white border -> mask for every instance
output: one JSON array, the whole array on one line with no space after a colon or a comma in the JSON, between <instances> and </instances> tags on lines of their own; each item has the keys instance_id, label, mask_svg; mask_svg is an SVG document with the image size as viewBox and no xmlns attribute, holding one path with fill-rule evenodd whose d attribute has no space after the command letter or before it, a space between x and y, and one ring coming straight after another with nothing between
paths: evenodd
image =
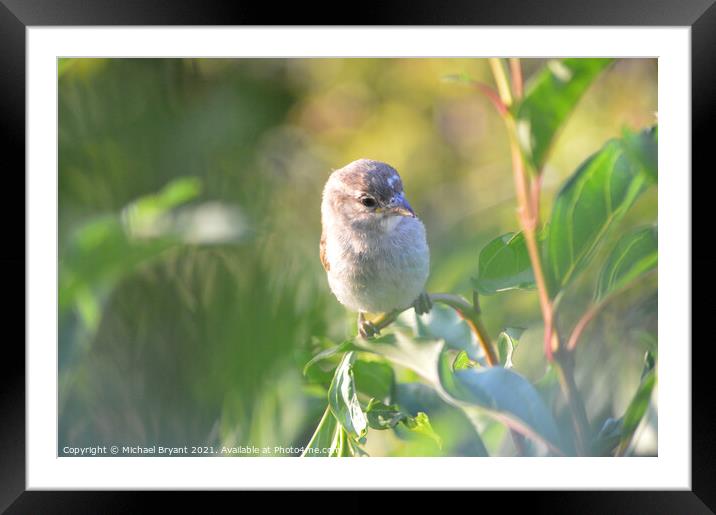
<instances>
[{"instance_id":1,"label":"white border","mask_svg":"<svg viewBox=\"0 0 716 515\"><path fill-rule=\"evenodd\" d=\"M63 28L29 27L27 34L27 188L28 196L27 213L27 489L191 488L445 488L690 489L690 422L691 418L690 357L690 29L685 27L659 28L340 28ZM659 233L659 331L660 341L658 458L382 458L351 460L304 460L293 458L56 458L57 384L57 290L57 194L56 57L61 56L226 56L476 56L659 56Z\"/></svg>"}]
</instances>

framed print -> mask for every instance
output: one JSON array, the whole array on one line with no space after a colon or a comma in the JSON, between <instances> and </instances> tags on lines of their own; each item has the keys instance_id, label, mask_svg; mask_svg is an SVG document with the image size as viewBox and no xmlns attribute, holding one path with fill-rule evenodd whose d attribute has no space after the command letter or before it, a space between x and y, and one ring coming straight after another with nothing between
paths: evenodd
<instances>
[{"instance_id":1,"label":"framed print","mask_svg":"<svg viewBox=\"0 0 716 515\"><path fill-rule=\"evenodd\" d=\"M85 494L84 490L357 490L531 490L532 505L554 510L556 494L563 512L641 511L707 513L713 508L713 447L706 370L706 347L692 336L692 233L692 205L691 168L706 165L706 128L713 116L713 55L716 8L708 2L532 6L507 3L489 10L455 4L431 18L418 9L386 11L378 26L359 13L353 25L281 26L290 10L264 19L256 11L176 2L133 7L71 2L4 2L2 14L4 146L26 173L9 197L27 199L22 209L5 203L7 221L23 209L26 224L8 223L7 235L17 239L4 259L10 281L25 282L25 349L16 344L4 377L2 507L12 513L73 511L80 503L102 513L146 502L126 492Z\"/></svg>"}]
</instances>

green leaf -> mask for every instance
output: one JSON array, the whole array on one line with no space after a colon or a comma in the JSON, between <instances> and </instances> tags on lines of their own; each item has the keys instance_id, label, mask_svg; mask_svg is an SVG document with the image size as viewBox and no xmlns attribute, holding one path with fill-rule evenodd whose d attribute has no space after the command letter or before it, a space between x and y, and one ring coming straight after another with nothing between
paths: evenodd
<instances>
[{"instance_id":1,"label":"green leaf","mask_svg":"<svg viewBox=\"0 0 716 515\"><path fill-rule=\"evenodd\" d=\"M366 409L366 414L369 427L379 430L383 430L393 428L399 423L411 417L410 415L402 411L396 405L387 405L377 399L373 398L370 401Z\"/></svg>"},{"instance_id":2,"label":"green leaf","mask_svg":"<svg viewBox=\"0 0 716 515\"><path fill-rule=\"evenodd\" d=\"M598 244L612 224L620 220L645 187L646 178L625 154L620 140L609 140L604 147L586 160L566 183L557 196L544 242L545 266L553 294L567 284L588 262Z\"/></svg>"},{"instance_id":3,"label":"green leaf","mask_svg":"<svg viewBox=\"0 0 716 515\"><path fill-rule=\"evenodd\" d=\"M357 348L351 340L345 340L341 344L332 346L318 353L310 360L305 365L303 369L303 375L307 376L311 368L316 364L321 361L328 359L333 356L350 350L354 350Z\"/></svg>"},{"instance_id":4,"label":"green leaf","mask_svg":"<svg viewBox=\"0 0 716 515\"><path fill-rule=\"evenodd\" d=\"M652 353L647 351L645 357L639 386L624 415L618 419L608 418L603 425L593 444L595 455L608 455L619 445L616 455L622 455L628 447L635 432L646 412L650 402L651 394L655 385L655 359Z\"/></svg>"},{"instance_id":5,"label":"green leaf","mask_svg":"<svg viewBox=\"0 0 716 515\"><path fill-rule=\"evenodd\" d=\"M544 443L553 449L559 450L561 446L559 432L550 411L544 403L535 388L523 377L508 369L497 367L452 371L447 354L443 352L440 357L439 372L441 386L451 397L459 401L461 407L469 413L471 409L477 409L509 426L524 435Z\"/></svg>"},{"instance_id":6,"label":"green leaf","mask_svg":"<svg viewBox=\"0 0 716 515\"><path fill-rule=\"evenodd\" d=\"M431 425L428 417L426 413L420 411L414 418L394 405L388 406L376 399L371 399L366 411L370 427L379 430L383 430L393 428L400 423L404 424L407 428L416 433L421 434L430 438L437 444L439 448L442 448L442 439L436 434Z\"/></svg>"},{"instance_id":7,"label":"green leaf","mask_svg":"<svg viewBox=\"0 0 716 515\"><path fill-rule=\"evenodd\" d=\"M59 306L61 311L73 308L83 309L92 303L97 303L97 292L109 290L123 278L141 266L149 263L163 255L165 251L178 245L181 241L177 236L166 231L153 231L149 236L137 237L137 229L152 226L159 218L169 215L171 210L193 199L200 191L201 184L198 179L189 177L176 179L167 184L159 193L142 197L124 208L121 215L114 214L97 217L74 229L62 251L59 267Z\"/></svg>"},{"instance_id":8,"label":"green leaf","mask_svg":"<svg viewBox=\"0 0 716 515\"><path fill-rule=\"evenodd\" d=\"M475 367L477 363L469 358L465 351L460 351L455 358L452 365L453 370L461 370Z\"/></svg>"},{"instance_id":9,"label":"green leaf","mask_svg":"<svg viewBox=\"0 0 716 515\"><path fill-rule=\"evenodd\" d=\"M480 253L477 278L473 281L475 287L480 294L491 295L503 291L515 289L530 289L535 287L535 281L523 233L508 233L493 240L484 247Z\"/></svg>"},{"instance_id":10,"label":"green leaf","mask_svg":"<svg viewBox=\"0 0 716 515\"><path fill-rule=\"evenodd\" d=\"M436 388L424 383L415 382L411 383L396 383L394 396L395 404L403 411L415 417L422 412L426 413L433 421L448 421L450 431L446 434L440 433L443 440L443 450L449 453L453 451L454 455L480 457L489 456L480 432L482 425L475 424L474 420L466 415L464 410L449 403L439 394ZM401 438L402 426L397 426L396 435ZM455 433L461 435L460 439L455 440Z\"/></svg>"},{"instance_id":11,"label":"green leaf","mask_svg":"<svg viewBox=\"0 0 716 515\"><path fill-rule=\"evenodd\" d=\"M359 359L353 365L353 370L356 386L360 392L368 396L383 400L389 399L393 388L394 380L394 373L392 367L386 363L375 361L370 361Z\"/></svg>"},{"instance_id":12,"label":"green leaf","mask_svg":"<svg viewBox=\"0 0 716 515\"><path fill-rule=\"evenodd\" d=\"M631 283L636 279L657 266L658 258L658 237L656 227L648 227L623 236L616 244L606 261L600 273L594 298L599 302L612 293L621 289Z\"/></svg>"},{"instance_id":13,"label":"green leaf","mask_svg":"<svg viewBox=\"0 0 716 515\"><path fill-rule=\"evenodd\" d=\"M301 457L326 457L336 455L340 446L340 427L336 419L332 414L329 405L326 409L311 439L302 453Z\"/></svg>"},{"instance_id":14,"label":"green leaf","mask_svg":"<svg viewBox=\"0 0 716 515\"><path fill-rule=\"evenodd\" d=\"M409 418L403 422L411 431L427 437L433 440L439 448L442 448L442 440L438 434L433 429L428 418L427 414L423 412L419 412L415 418Z\"/></svg>"},{"instance_id":15,"label":"green leaf","mask_svg":"<svg viewBox=\"0 0 716 515\"><path fill-rule=\"evenodd\" d=\"M477 360L479 356L479 350L473 334L469 327L454 309L436 303L428 314L417 315L414 310L409 310L401 314L396 325L409 328L417 338L443 339L450 348L465 351L470 359Z\"/></svg>"},{"instance_id":16,"label":"green leaf","mask_svg":"<svg viewBox=\"0 0 716 515\"><path fill-rule=\"evenodd\" d=\"M598 456L604 456L612 453L612 451L616 448L620 441L623 429L623 422L621 419L607 418L604 423L598 434L594 440L592 447L593 453Z\"/></svg>"},{"instance_id":17,"label":"green leaf","mask_svg":"<svg viewBox=\"0 0 716 515\"><path fill-rule=\"evenodd\" d=\"M513 368L512 356L519 343L519 339L524 331L522 328L506 328L505 331L501 332L498 337L497 344L498 356L501 364L506 368Z\"/></svg>"},{"instance_id":18,"label":"green leaf","mask_svg":"<svg viewBox=\"0 0 716 515\"><path fill-rule=\"evenodd\" d=\"M644 365L640 379L643 381L646 376L655 368L656 364L656 360L653 354L649 351L645 352Z\"/></svg>"},{"instance_id":19,"label":"green leaf","mask_svg":"<svg viewBox=\"0 0 716 515\"><path fill-rule=\"evenodd\" d=\"M629 130L625 129L622 135L625 151L635 163L638 163L651 182L655 183L658 182L658 127L654 126L650 128L636 133Z\"/></svg>"},{"instance_id":20,"label":"green leaf","mask_svg":"<svg viewBox=\"0 0 716 515\"><path fill-rule=\"evenodd\" d=\"M635 395L629 405L622 419L622 434L618 454L622 453L627 449L636 430L644 416L649 406L652 392L656 383L656 372L651 362L651 368L647 363L646 373L642 375L642 379Z\"/></svg>"},{"instance_id":21,"label":"green leaf","mask_svg":"<svg viewBox=\"0 0 716 515\"><path fill-rule=\"evenodd\" d=\"M351 457L369 457L369 454L362 448L359 445L356 441L352 439L346 434L345 437L345 441L347 444L348 452Z\"/></svg>"},{"instance_id":22,"label":"green leaf","mask_svg":"<svg viewBox=\"0 0 716 515\"><path fill-rule=\"evenodd\" d=\"M545 163L558 131L571 113L585 91L602 70L611 63L613 59L577 58L551 60L539 74L527 84L524 99L513 108L520 146L527 161L535 172L540 173Z\"/></svg>"},{"instance_id":23,"label":"green leaf","mask_svg":"<svg viewBox=\"0 0 716 515\"><path fill-rule=\"evenodd\" d=\"M432 416L446 410L460 410L447 402L441 397L434 387L422 382L411 382L409 383L397 383L395 388L394 403L409 414L416 414L421 411L426 412Z\"/></svg>"},{"instance_id":24,"label":"green leaf","mask_svg":"<svg viewBox=\"0 0 716 515\"><path fill-rule=\"evenodd\" d=\"M658 340L657 335L649 332L642 329L636 329L633 331L631 331L631 335L640 342L646 350L651 356L652 359L657 359L658 355Z\"/></svg>"},{"instance_id":25,"label":"green leaf","mask_svg":"<svg viewBox=\"0 0 716 515\"><path fill-rule=\"evenodd\" d=\"M60 262L59 287L59 305L61 311L71 308L92 292L111 288L121 279L141 265L149 263L178 243L173 239L164 237L147 240L136 240L130 237L117 217L113 216L103 216L92 220L76 229L71 235Z\"/></svg>"},{"instance_id":26,"label":"green leaf","mask_svg":"<svg viewBox=\"0 0 716 515\"><path fill-rule=\"evenodd\" d=\"M400 332L367 341L357 340L356 344L363 350L381 355L393 363L412 369L430 383L446 402L463 410L470 419L475 412L485 414L532 438L545 443L559 451L559 434L551 414L535 389L526 379L510 370L498 367L460 370L453 372L448 346L441 340L414 338Z\"/></svg>"},{"instance_id":27,"label":"green leaf","mask_svg":"<svg viewBox=\"0 0 716 515\"><path fill-rule=\"evenodd\" d=\"M385 335L369 340L357 339L353 342L360 350L377 354L396 364L410 369L420 375L435 385L438 381L436 365L439 355L444 344L443 340L438 340L421 337L413 337L400 331Z\"/></svg>"},{"instance_id":28,"label":"green leaf","mask_svg":"<svg viewBox=\"0 0 716 515\"><path fill-rule=\"evenodd\" d=\"M359 402L352 367L357 353L352 351L346 353L336 370L333 380L329 388L328 395L329 405L332 413L351 438L360 439L365 437L367 429L367 422Z\"/></svg>"}]
</instances>

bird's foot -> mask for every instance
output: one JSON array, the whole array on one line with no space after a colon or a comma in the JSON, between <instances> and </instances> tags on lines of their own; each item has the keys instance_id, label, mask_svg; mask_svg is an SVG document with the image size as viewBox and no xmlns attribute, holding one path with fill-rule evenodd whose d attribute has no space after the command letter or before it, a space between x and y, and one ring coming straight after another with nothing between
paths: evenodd
<instances>
[{"instance_id":1,"label":"bird's foot","mask_svg":"<svg viewBox=\"0 0 716 515\"><path fill-rule=\"evenodd\" d=\"M359 335L363 338L370 338L379 334L380 330L370 321L366 319L363 313L359 313L358 318L358 329Z\"/></svg>"},{"instance_id":2,"label":"bird's foot","mask_svg":"<svg viewBox=\"0 0 716 515\"><path fill-rule=\"evenodd\" d=\"M429 313L432 308L432 302L427 292L422 292L414 302L413 304L416 314L420 315Z\"/></svg>"}]
</instances>

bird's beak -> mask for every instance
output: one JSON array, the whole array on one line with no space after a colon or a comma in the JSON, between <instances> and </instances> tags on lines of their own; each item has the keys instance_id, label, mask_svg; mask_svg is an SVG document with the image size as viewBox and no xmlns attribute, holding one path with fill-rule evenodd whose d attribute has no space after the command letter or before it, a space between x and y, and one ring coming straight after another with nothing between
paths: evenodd
<instances>
[{"instance_id":1,"label":"bird's beak","mask_svg":"<svg viewBox=\"0 0 716 515\"><path fill-rule=\"evenodd\" d=\"M387 207L386 211L400 216L412 217L416 216L412 208L408 202L402 194L393 197Z\"/></svg>"}]
</instances>

